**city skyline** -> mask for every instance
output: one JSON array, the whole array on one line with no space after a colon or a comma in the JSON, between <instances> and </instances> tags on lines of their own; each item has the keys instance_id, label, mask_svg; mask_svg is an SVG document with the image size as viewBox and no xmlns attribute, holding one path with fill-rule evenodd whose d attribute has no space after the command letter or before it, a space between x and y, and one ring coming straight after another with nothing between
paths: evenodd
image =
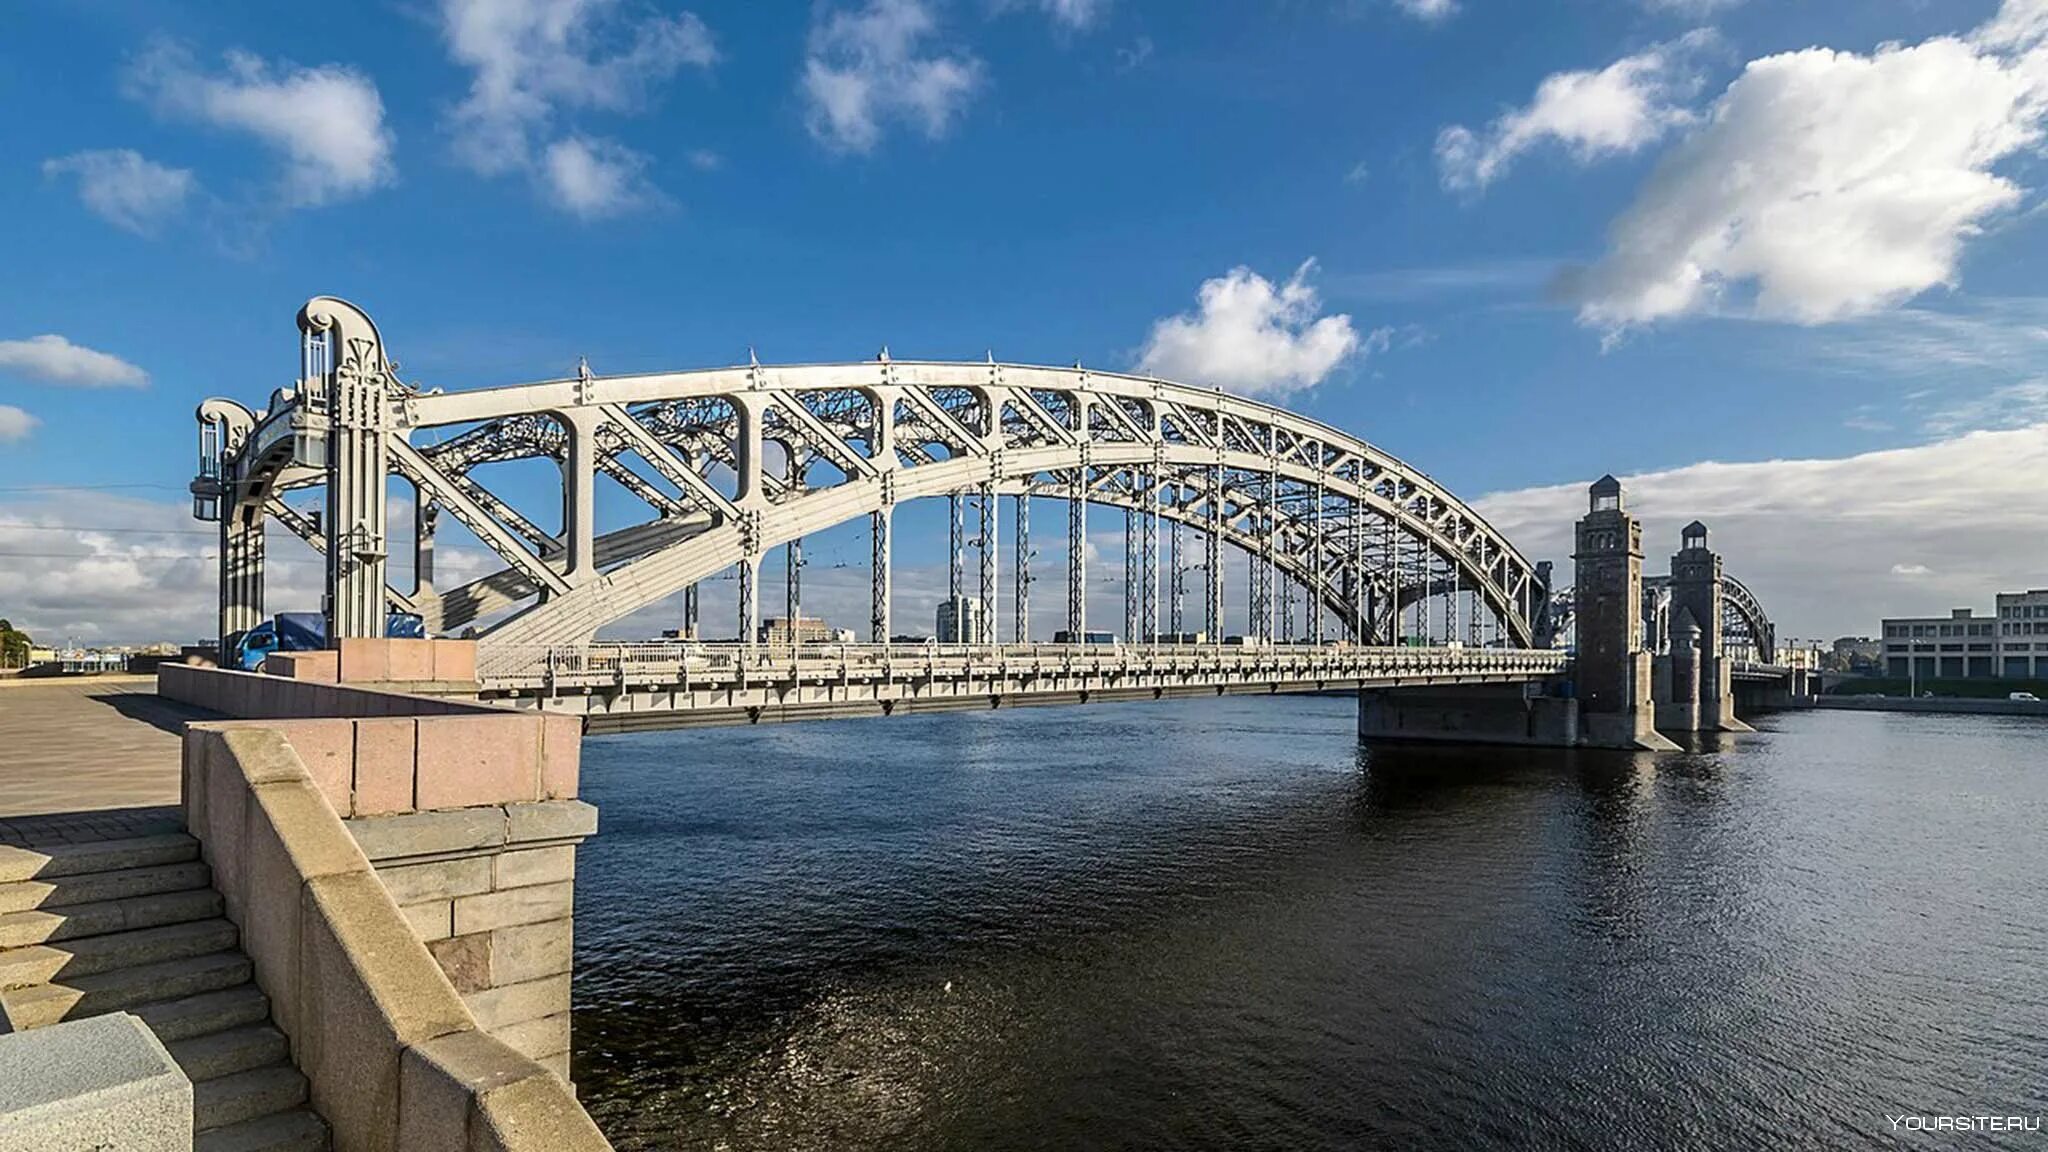
<instances>
[{"instance_id":1,"label":"city skyline","mask_svg":"<svg viewBox=\"0 0 2048 1152\"><path fill-rule=\"evenodd\" d=\"M1247 6L1191 12L1131 1L823 4L806 13L449 0L429 7L373 6L314 43L234 7L21 7L0 17L0 35L28 50L0 88L12 127L0 236L18 269L0 294L0 612L52 638L141 642L209 634L211 530L186 514L196 400L219 393L256 400L295 372L290 313L316 292L354 298L380 319L406 379L453 389L566 375L584 356L599 373L770 361L977 357L1142 371L1259 396L1357 433L1459 491L1530 556L1563 564L1585 481L1608 470L1626 480L1653 559L1697 516L1792 633L1869 635L1880 618L1973 602L1973 588L2037 586L2048 569L2048 514L2034 498L2048 455L2048 301L2028 272L2043 260L2040 138L2048 117L2048 3L1678 4L1610 0L1555 17L1476 1ZM843 531L815 540L805 603L840 623L864 616L858 540ZM942 564L897 570L905 619L927 618L944 591ZM317 604L318 568L279 546L280 607ZM904 514L906 540L942 536L941 510ZM442 565L457 576L486 559L453 539ZM1104 513L1089 543L1113 556L1122 540ZM664 609L621 628L654 635L680 614ZM1036 563L1056 580L1064 542L1047 540Z\"/></svg>"}]
</instances>

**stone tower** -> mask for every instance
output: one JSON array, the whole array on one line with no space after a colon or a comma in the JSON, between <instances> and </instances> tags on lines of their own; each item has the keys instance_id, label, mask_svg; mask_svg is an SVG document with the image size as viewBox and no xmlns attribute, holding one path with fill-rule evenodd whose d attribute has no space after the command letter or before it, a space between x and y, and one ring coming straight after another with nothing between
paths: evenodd
<instances>
[{"instance_id":1,"label":"stone tower","mask_svg":"<svg viewBox=\"0 0 2048 1152\"><path fill-rule=\"evenodd\" d=\"M1599 746L1633 748L1669 745L1654 735L1650 656L1642 645L1642 560L1640 523L1625 511L1622 485L1610 474L1589 487L1589 512L1577 523L1575 543L1575 606L1577 641L1573 670L1583 743Z\"/></svg>"},{"instance_id":2,"label":"stone tower","mask_svg":"<svg viewBox=\"0 0 2048 1152\"><path fill-rule=\"evenodd\" d=\"M1701 730L1742 730L1748 727L1735 720L1731 663L1726 659L1723 608L1723 567L1721 558L1709 546L1709 530L1697 519L1682 530L1681 547L1671 561L1671 608L1674 620L1683 612L1689 612L1699 629L1698 650L1698 699L1697 728Z\"/></svg>"}]
</instances>

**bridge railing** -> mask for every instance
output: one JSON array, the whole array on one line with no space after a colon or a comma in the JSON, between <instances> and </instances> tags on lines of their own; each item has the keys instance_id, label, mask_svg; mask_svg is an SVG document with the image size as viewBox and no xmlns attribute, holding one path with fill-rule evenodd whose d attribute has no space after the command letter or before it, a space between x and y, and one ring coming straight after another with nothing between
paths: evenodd
<instances>
[{"instance_id":1,"label":"bridge railing","mask_svg":"<svg viewBox=\"0 0 2048 1152\"><path fill-rule=\"evenodd\" d=\"M1003 645L911 644L860 644L747 645L734 642L654 641L562 646L483 645L478 654L478 677L488 689L515 689L559 686L710 684L740 678L831 674L867 678L921 670L952 675L1017 670L1148 670L1156 672L1221 668L1274 668L1293 680L1322 671L1334 675L1357 667L1439 669L1451 664L1477 672L1541 675L1561 673L1570 659L1563 651L1446 646L1372 647L1347 644L1007 644Z\"/></svg>"}]
</instances>

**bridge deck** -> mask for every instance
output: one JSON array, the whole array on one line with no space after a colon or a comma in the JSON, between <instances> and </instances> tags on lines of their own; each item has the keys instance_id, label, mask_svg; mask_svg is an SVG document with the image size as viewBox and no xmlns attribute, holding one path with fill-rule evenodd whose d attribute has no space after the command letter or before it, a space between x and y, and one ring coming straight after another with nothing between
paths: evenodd
<instances>
[{"instance_id":1,"label":"bridge deck","mask_svg":"<svg viewBox=\"0 0 2048 1152\"><path fill-rule=\"evenodd\" d=\"M156 697L154 677L0 681L0 844L36 844L142 835L179 825L176 806L180 798L180 724L204 714Z\"/></svg>"},{"instance_id":2,"label":"bridge deck","mask_svg":"<svg viewBox=\"0 0 2048 1152\"><path fill-rule=\"evenodd\" d=\"M887 715L911 712L1234 694L1540 681L1564 673L1570 657L1558 651L1440 647L1141 645L807 645L797 649L683 642L597 645L576 648L492 649L478 661L487 699L584 715L591 731Z\"/></svg>"}]
</instances>

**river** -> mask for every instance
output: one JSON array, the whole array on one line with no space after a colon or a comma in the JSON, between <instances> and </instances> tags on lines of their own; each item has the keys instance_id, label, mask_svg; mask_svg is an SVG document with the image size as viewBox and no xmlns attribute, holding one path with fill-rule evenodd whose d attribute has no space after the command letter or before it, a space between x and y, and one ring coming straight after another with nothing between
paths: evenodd
<instances>
[{"instance_id":1,"label":"river","mask_svg":"<svg viewBox=\"0 0 2048 1152\"><path fill-rule=\"evenodd\" d=\"M590 738L582 787L602 825L579 855L574 1075L588 1108L621 1149L1122 1149L2042 1147L2048 1132L1907 1133L1891 1117L2048 1113L2048 721L1995 717L1797 713L1764 718L1761 732L1688 753L1639 756L1493 749L1360 751L1351 700L1300 696L1041 709Z\"/></svg>"}]
</instances>

